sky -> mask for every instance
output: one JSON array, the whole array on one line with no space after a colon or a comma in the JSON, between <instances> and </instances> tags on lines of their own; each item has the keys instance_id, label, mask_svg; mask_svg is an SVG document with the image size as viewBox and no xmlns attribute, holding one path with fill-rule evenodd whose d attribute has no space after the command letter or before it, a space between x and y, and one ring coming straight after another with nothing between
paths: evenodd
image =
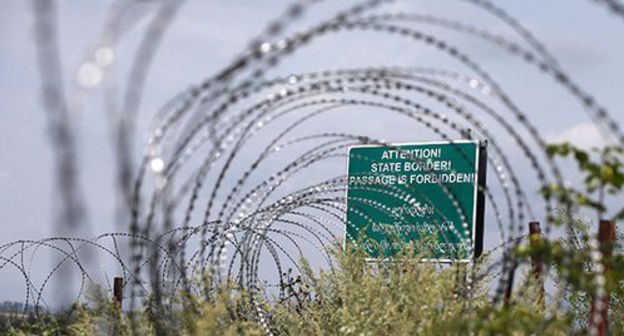
<instances>
[{"instance_id":1,"label":"sky","mask_svg":"<svg viewBox=\"0 0 624 336\"><path fill-rule=\"evenodd\" d=\"M0 4L0 169L0 244L22 239L39 239L53 235L52 218L55 197L53 159L44 111L40 99L40 87L33 36L33 16L29 1L3 0ZM270 20L278 16L291 1L275 0L268 2L233 0L205 1L189 0L184 3L161 44L149 74L139 115L138 145L145 144L147 131L155 111L176 94L212 75L227 65ZM557 58L563 69L608 109L615 120L624 125L624 99L621 94L624 83L624 22L587 0L506 0L497 2L533 32ZM579 104L549 78L506 53L475 39L440 29L422 26L427 30L447 37L478 61L506 89L549 141L573 141L584 148L602 144L604 140ZM286 60L271 72L270 76L318 70L388 65L407 66L433 66L454 69L462 68L430 49L372 33L350 34L341 33L317 41ZM76 116L81 181L88 210L88 229L85 235L114 231L124 226L115 222L113 153L101 86L82 91L85 107ZM101 33L113 1L103 0L58 0L59 35L64 79L68 88L76 87L76 74ZM459 0L399 1L386 7L383 12L405 11L463 20L518 41L508 27ZM332 120L335 130L358 130L396 142L426 140L423 135L415 136L412 128L400 121L373 115L368 118L356 118L346 112ZM114 57L117 63L112 80L124 84L138 41L148 22L141 18L122 41ZM305 29L336 10L336 2L325 1L312 8L302 20L292 27L292 31ZM22 299L23 286L16 274L0 277L0 299ZM512 160L521 164L523 159L517 151L510 149ZM502 141L508 140L502 132L498 131ZM332 168L341 169L339 163Z\"/></svg>"}]
</instances>

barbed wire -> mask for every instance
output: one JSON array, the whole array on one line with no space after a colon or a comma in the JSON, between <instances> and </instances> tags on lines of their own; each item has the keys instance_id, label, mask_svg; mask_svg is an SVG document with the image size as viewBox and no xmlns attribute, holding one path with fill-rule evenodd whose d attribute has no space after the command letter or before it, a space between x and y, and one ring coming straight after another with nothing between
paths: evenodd
<instances>
[{"instance_id":1,"label":"barbed wire","mask_svg":"<svg viewBox=\"0 0 624 336\"><path fill-rule=\"evenodd\" d=\"M624 145L624 133L606 108L566 72L546 46L521 21L493 3L483 0L460 1L506 25L515 35L502 35L463 19L454 20L441 15L387 10L383 7L396 1L358 1L299 31L296 23L322 0L312 0L293 4L250 41L245 49L219 72L177 93L153 115L152 129L140 160L135 161L136 122L147 76L161 41L185 1L155 2L147 7L153 15L142 36L121 96L107 89L106 103L111 109L117 180L124 232L102 234L90 239L68 236L66 229L60 237L11 242L0 245L0 271L16 270L24 280L25 296L24 307L49 307L45 297L54 277L65 279L76 273L81 282L73 301L81 301L88 286L109 282L107 268L121 271L132 311L138 307L138 299L150 296L162 313L171 305L164 298L182 290L209 297L216 288L235 285L250 292L250 309L269 335L275 332L267 313L259 302L270 297L272 288L279 289L279 299L308 297L299 287L300 255L332 271L336 268L332 249L344 236L345 242L361 243L349 234L357 225L346 216L350 210L362 224L383 231L370 211L390 215L392 211L385 202L347 195L347 190L363 190L400 204L414 204L416 197L430 204L433 200L414 186L378 188L351 185L343 168L350 147L362 145L384 146L402 152L400 146L365 132L335 130L331 117L360 110L413 125L418 138L431 135L455 147L469 129L473 140L488 143L488 184L477 187L487 201L488 229L498 231L498 243L486 250L485 267L468 271L467 283L492 279L492 302L499 303L513 274L521 261L515 252L525 241L524 226L528 220L555 217L557 204L548 196L532 202L532 188L567 184L561 165L546 153L547 141L529 112L522 109L499 76L456 42L469 37L503 52L519 63L549 78L578 102L580 108L620 146ZM59 69L55 6L33 0L40 71L49 126L54 135L55 162L62 199L57 227L75 229L86 224L75 156L76 141ZM454 62L457 67L404 67L393 65L314 71L272 76L283 60L297 58L296 51L339 34L359 35L366 32L409 45L423 47ZM105 56L115 52L132 23L124 24L131 2L119 1L112 6L106 25L78 73L79 82L72 95L88 99L88 91L98 86L99 81L79 81L84 67L103 73L113 70L114 59ZM471 256L474 242L467 229L469 215L454 191L442 182L436 185L454 208L452 215L437 209L425 218L440 232L444 222L457 217L461 224L448 232L468 247ZM38 254L49 253L59 256L47 273L33 266ZM594 0L624 18L619 2ZM549 295L549 310L560 308L562 290ZM571 198L560 199L568 218L576 216ZM553 223L543 220L545 237L555 236ZM561 280L546 266L543 276L554 282ZM96 272L91 265L94 254L104 260ZM470 298L476 289L468 284L461 297ZM461 306L468 310L473 300L463 300ZM519 150L523 167L511 153ZM423 159L412 158L413 163L425 166ZM518 289L521 294L529 290L526 284ZM459 159L474 163L465 154ZM601 254L592 242L592 253ZM524 175L534 180L527 186ZM591 261L598 266L599 256Z\"/></svg>"}]
</instances>

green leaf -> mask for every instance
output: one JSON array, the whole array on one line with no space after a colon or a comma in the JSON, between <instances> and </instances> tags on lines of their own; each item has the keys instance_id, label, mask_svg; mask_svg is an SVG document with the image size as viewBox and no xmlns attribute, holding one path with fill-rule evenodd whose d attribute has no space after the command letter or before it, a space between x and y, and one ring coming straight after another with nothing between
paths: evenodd
<instances>
[{"instance_id":1,"label":"green leaf","mask_svg":"<svg viewBox=\"0 0 624 336\"><path fill-rule=\"evenodd\" d=\"M615 171L612 181L611 180L612 185L618 189L621 189L624 185L624 173L623 173L620 171Z\"/></svg>"},{"instance_id":2,"label":"green leaf","mask_svg":"<svg viewBox=\"0 0 624 336\"><path fill-rule=\"evenodd\" d=\"M584 167L589 161L589 154L586 152L582 150L578 149L574 149L574 154L575 158L578 163L580 167Z\"/></svg>"},{"instance_id":3,"label":"green leaf","mask_svg":"<svg viewBox=\"0 0 624 336\"><path fill-rule=\"evenodd\" d=\"M546 146L545 150L548 156L551 157L556 156L554 155L566 156L569 154L570 150L570 144L568 143L562 143L560 144L551 144Z\"/></svg>"},{"instance_id":4,"label":"green leaf","mask_svg":"<svg viewBox=\"0 0 624 336\"><path fill-rule=\"evenodd\" d=\"M602 181L607 182L607 183L611 182L615 173L613 167L612 167L609 165L603 165L600 170L600 174Z\"/></svg>"}]
</instances>

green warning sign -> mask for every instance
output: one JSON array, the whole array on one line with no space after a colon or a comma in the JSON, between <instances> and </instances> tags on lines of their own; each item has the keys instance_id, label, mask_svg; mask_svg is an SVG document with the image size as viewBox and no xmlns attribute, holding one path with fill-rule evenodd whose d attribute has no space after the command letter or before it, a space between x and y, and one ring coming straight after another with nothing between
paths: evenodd
<instances>
[{"instance_id":1,"label":"green warning sign","mask_svg":"<svg viewBox=\"0 0 624 336\"><path fill-rule=\"evenodd\" d=\"M352 146L349 151L347 201L347 219L346 240L363 243L371 258L392 257L408 244L412 244L425 260L446 262L455 261L468 261L481 253L483 236L483 195L478 186L485 186L485 148L478 141L463 140L447 142L403 144L388 146Z\"/></svg>"}]
</instances>

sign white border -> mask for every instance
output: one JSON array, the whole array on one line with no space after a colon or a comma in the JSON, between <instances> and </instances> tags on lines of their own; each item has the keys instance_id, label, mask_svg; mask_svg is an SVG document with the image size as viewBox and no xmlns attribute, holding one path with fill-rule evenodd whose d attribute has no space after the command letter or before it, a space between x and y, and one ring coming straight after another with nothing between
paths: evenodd
<instances>
[{"instance_id":1,"label":"sign white border","mask_svg":"<svg viewBox=\"0 0 624 336\"><path fill-rule=\"evenodd\" d=\"M345 232L343 240L343 249L346 249L348 219L347 215L348 211L349 171L350 156L352 149L360 148L383 147L415 146L426 145L442 145L465 144L469 143L476 145L475 165L475 181L473 186L474 190L473 214L471 226L472 228L472 240L471 255L463 259L433 258L423 258L419 261L426 262L449 263L470 263L474 258L476 247L476 226L478 204L479 176L479 168L481 149L481 143L479 140L465 139L459 140L437 141L429 141L409 143L370 144L349 146L347 149L347 156L346 173L347 181L345 191L345 206L346 210L344 216L345 228ZM392 258L364 258L368 262L393 262Z\"/></svg>"}]
</instances>

